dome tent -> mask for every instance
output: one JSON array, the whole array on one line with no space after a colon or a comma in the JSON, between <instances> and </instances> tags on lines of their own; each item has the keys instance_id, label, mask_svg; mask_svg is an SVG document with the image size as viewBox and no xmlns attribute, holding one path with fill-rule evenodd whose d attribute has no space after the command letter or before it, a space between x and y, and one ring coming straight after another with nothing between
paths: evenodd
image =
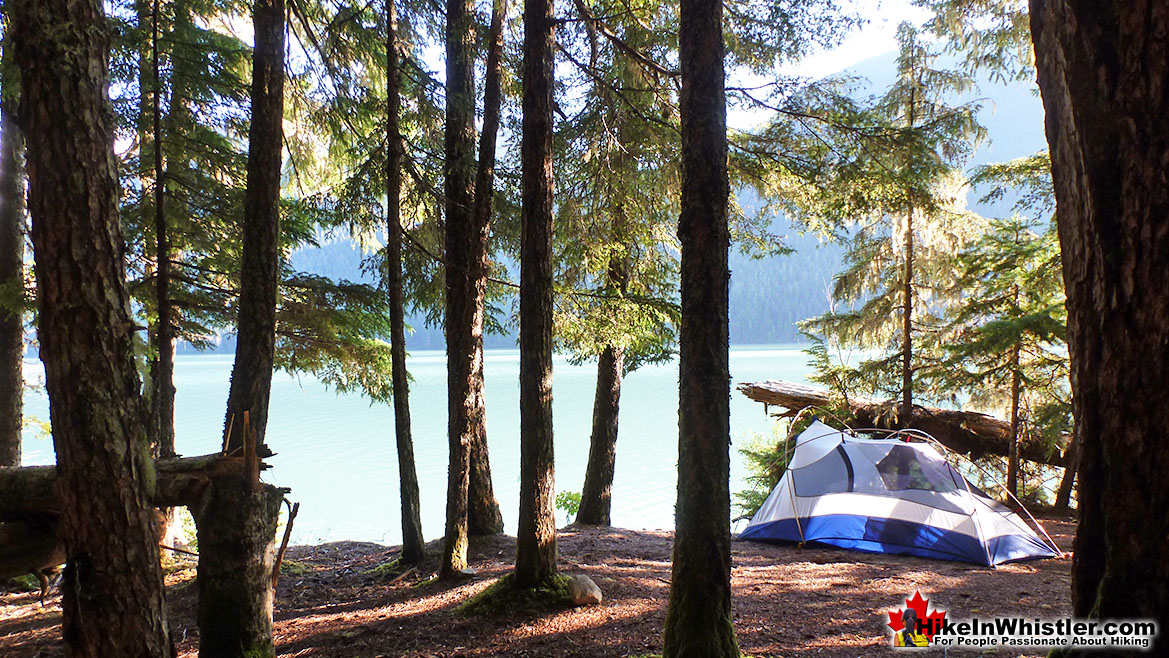
<instances>
[{"instance_id":1,"label":"dome tent","mask_svg":"<svg viewBox=\"0 0 1169 658\"><path fill-rule=\"evenodd\" d=\"M1018 515L971 484L928 443L911 443L897 438L869 439L831 428L817 419L797 437L789 466L776 486L738 538L762 541L818 542L861 551L910 555L993 566L1007 562L1061 556L1057 547L1041 539Z\"/></svg>"}]
</instances>

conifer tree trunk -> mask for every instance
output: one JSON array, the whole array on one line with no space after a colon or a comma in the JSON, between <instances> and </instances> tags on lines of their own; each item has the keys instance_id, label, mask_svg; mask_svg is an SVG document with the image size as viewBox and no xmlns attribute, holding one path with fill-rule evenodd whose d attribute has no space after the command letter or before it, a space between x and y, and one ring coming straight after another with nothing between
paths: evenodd
<instances>
[{"instance_id":1,"label":"conifer tree trunk","mask_svg":"<svg viewBox=\"0 0 1169 658\"><path fill-rule=\"evenodd\" d=\"M245 426L254 434L258 456L270 455L264 444L273 369L280 237L279 204L282 157L283 82L285 50L285 6L283 0L256 0L253 6L254 43L247 179L243 213L243 234L237 345L227 405L224 445L228 453L237 453L245 444ZM212 482L200 504L190 507L199 532L200 556L198 572L200 648L202 658L245 658L275 655L272 630L273 592L270 582L275 536L281 491L269 485L256 486L244 477L222 477Z\"/></svg>"},{"instance_id":2,"label":"conifer tree trunk","mask_svg":"<svg viewBox=\"0 0 1169 658\"><path fill-rule=\"evenodd\" d=\"M1056 510L1069 510L1071 495L1073 490L1079 463L1079 451L1073 436L1065 452L1065 460L1064 469L1053 505Z\"/></svg>"},{"instance_id":3,"label":"conifer tree trunk","mask_svg":"<svg viewBox=\"0 0 1169 658\"><path fill-rule=\"evenodd\" d=\"M590 450L576 523L607 526L611 524L612 485L614 480L620 397L624 366L624 349L607 346L598 359L597 377L590 442Z\"/></svg>"},{"instance_id":4,"label":"conifer tree trunk","mask_svg":"<svg viewBox=\"0 0 1169 658\"><path fill-rule=\"evenodd\" d=\"M1169 546L1164 535L1169 523L1169 412L1162 395L1169 374L1169 229L1169 187L1165 183L1165 159L1169 144L1164 118L1169 114L1169 5L1105 0L1090 3L1061 0L1032 0L1030 14L1052 163L1067 304L1075 439L1079 449L1079 522L1072 569L1072 598L1075 615L1108 618L1153 618L1163 626L1169 621ZM1164 654L1166 641L1162 633L1152 653Z\"/></svg>"},{"instance_id":5,"label":"conifer tree trunk","mask_svg":"<svg viewBox=\"0 0 1169 658\"><path fill-rule=\"evenodd\" d=\"M534 587L556 574L557 544L553 501L555 493L552 402L552 346L553 286L552 249L553 225L553 116L555 27L552 0L525 0L522 112L521 175L522 220L520 302L520 494L515 575L517 586Z\"/></svg>"},{"instance_id":6,"label":"conifer tree trunk","mask_svg":"<svg viewBox=\"0 0 1169 658\"><path fill-rule=\"evenodd\" d=\"M274 359L276 303L280 257L279 248L280 227L279 206L282 159L283 82L285 50L285 0L255 0L253 12L255 36L247 176L243 213L243 234L237 343L231 379L225 423L224 444L229 451L243 446L243 414L248 411L251 430L256 431L258 444L264 444Z\"/></svg>"},{"instance_id":7,"label":"conifer tree trunk","mask_svg":"<svg viewBox=\"0 0 1169 658\"><path fill-rule=\"evenodd\" d=\"M201 658L274 658L273 621L274 598L271 578L275 560L275 534L284 490L264 483L254 489L245 477L217 478L207 489L200 504L191 506L190 510L196 522L199 553L197 580L199 591L198 617L199 635L199 654Z\"/></svg>"},{"instance_id":8,"label":"conifer tree trunk","mask_svg":"<svg viewBox=\"0 0 1169 658\"><path fill-rule=\"evenodd\" d=\"M913 411L912 326L914 295L913 277L914 253L913 212L911 207L906 217L906 241L904 257L903 301L904 307L901 337L902 365L901 371L902 379L902 395L899 425L906 428L911 420Z\"/></svg>"},{"instance_id":9,"label":"conifer tree trunk","mask_svg":"<svg viewBox=\"0 0 1169 658\"><path fill-rule=\"evenodd\" d=\"M154 438L160 458L175 456L174 433L174 406L175 390L173 381L175 340L173 315L170 297L170 248L165 210L165 172L164 168L161 101L162 91L159 52L160 26L160 0L154 0L152 10L152 37L151 41L153 76L152 115L154 150L153 157L154 209L156 276L156 303L158 316L155 331L156 362L152 378L154 387L152 402L154 407L153 420L158 424Z\"/></svg>"},{"instance_id":10,"label":"conifer tree trunk","mask_svg":"<svg viewBox=\"0 0 1169 658\"><path fill-rule=\"evenodd\" d=\"M475 298L475 326L472 332L475 368L471 377L472 400L479 406L471 416L477 421L472 425L469 462L468 529L471 535L486 535L500 533L504 529L500 508L493 491L487 443L483 361L483 327L488 259L487 250L494 192L495 151L501 111L501 56L503 44L502 24L506 10L503 0L494 0L493 5L486 65L483 128L480 138L478 164L475 178L472 217L472 233L477 236L472 257Z\"/></svg>"},{"instance_id":11,"label":"conifer tree trunk","mask_svg":"<svg viewBox=\"0 0 1169 658\"><path fill-rule=\"evenodd\" d=\"M902 364L901 370L902 382L902 396L899 423L899 427L908 427L912 420L913 410L913 341L914 275L914 210L914 205L911 201L906 211L906 220L903 283L903 310L901 340ZM912 131L916 126L916 97L918 72L912 67L909 74L913 78L906 107L907 127ZM911 60L910 67L915 66Z\"/></svg>"},{"instance_id":12,"label":"conifer tree trunk","mask_svg":"<svg viewBox=\"0 0 1169 658\"><path fill-rule=\"evenodd\" d=\"M739 653L732 623L729 470L729 359L728 182L722 4L720 0L682 0L680 8L681 126L682 191L678 232L681 245L681 312L679 368L679 435L678 492L671 586L664 633L664 658L699 656L710 658L737 657Z\"/></svg>"},{"instance_id":13,"label":"conifer tree trunk","mask_svg":"<svg viewBox=\"0 0 1169 658\"><path fill-rule=\"evenodd\" d=\"M163 588L150 494L154 486L145 428L146 410L132 354L133 325L125 286L124 247L117 214L118 188L108 96L108 27L100 0L23 0L6 4L21 80L21 123L27 139L29 199L38 288L40 354L44 363L57 463L62 531L68 558L62 591L63 634L68 656L87 657L174 655L166 624Z\"/></svg>"},{"instance_id":14,"label":"conifer tree trunk","mask_svg":"<svg viewBox=\"0 0 1169 658\"><path fill-rule=\"evenodd\" d=\"M473 8L469 0L446 0L446 108L444 181L445 201L446 257L445 275L446 307L445 325L447 360L449 453L446 528L440 576L450 577L466 567L468 535L468 504L472 435L483 419L475 415L482 411L481 389L475 389L471 383L476 372L482 370L482 354L474 349L475 327L482 328L482 316L476 317L476 291L471 271L475 245L480 236L473 231L472 220L474 157L474 118L475 110L473 74L474 39L472 17Z\"/></svg>"},{"instance_id":15,"label":"conifer tree trunk","mask_svg":"<svg viewBox=\"0 0 1169 658\"><path fill-rule=\"evenodd\" d=\"M589 525L611 525L612 486L614 478L619 419L619 406L624 370L625 349L608 345L602 352L598 359L589 455L576 522ZM612 253L606 272L606 287L611 291L618 291L623 294L627 291L628 267L625 253ZM623 245L626 241L624 206L620 205L613 219L610 239L615 243ZM620 158L627 167L628 154L623 154ZM623 122L619 128L619 133L627 124Z\"/></svg>"},{"instance_id":16,"label":"conifer tree trunk","mask_svg":"<svg viewBox=\"0 0 1169 658\"><path fill-rule=\"evenodd\" d=\"M16 87L9 67L9 46L6 42L0 73L4 78L0 87L0 142L0 285L12 298L12 303L19 304L24 282L23 256L24 252L24 141L15 118L17 99L12 91ZM21 465L22 452L23 346L23 318L19 308L0 306L0 467Z\"/></svg>"},{"instance_id":17,"label":"conifer tree trunk","mask_svg":"<svg viewBox=\"0 0 1169 658\"><path fill-rule=\"evenodd\" d=\"M390 301L392 367L392 386L395 420L395 431L399 470L403 544L399 559L404 563L416 563L426 557L420 515L420 498L411 431L408 374L406 366L405 327L401 272L402 230L400 212L400 200L402 165L402 140L399 127L401 74L397 40L396 0L386 0L387 40L387 89L388 99L386 184L387 206L387 285Z\"/></svg>"},{"instance_id":18,"label":"conifer tree trunk","mask_svg":"<svg viewBox=\"0 0 1169 658\"><path fill-rule=\"evenodd\" d=\"M1019 498L1019 468L1020 401L1022 390L1020 366L1021 343L1016 343L1012 351L1011 362L1011 406L1010 417L1011 433L1008 460L1007 487L1012 496Z\"/></svg>"}]
</instances>

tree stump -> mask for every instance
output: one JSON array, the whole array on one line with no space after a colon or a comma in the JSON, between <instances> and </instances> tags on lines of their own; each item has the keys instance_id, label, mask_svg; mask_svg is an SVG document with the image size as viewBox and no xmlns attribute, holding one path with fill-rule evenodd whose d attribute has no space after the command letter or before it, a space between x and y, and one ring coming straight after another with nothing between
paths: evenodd
<instances>
[{"instance_id":1,"label":"tree stump","mask_svg":"<svg viewBox=\"0 0 1169 658\"><path fill-rule=\"evenodd\" d=\"M190 509L196 522L199 551L197 582L199 595L198 624L200 631L200 657L207 658L255 658L275 656L272 621L274 596L271 579L275 556L275 539L280 503L287 490L266 484L253 485L247 477L217 477L206 489L202 500Z\"/></svg>"}]
</instances>

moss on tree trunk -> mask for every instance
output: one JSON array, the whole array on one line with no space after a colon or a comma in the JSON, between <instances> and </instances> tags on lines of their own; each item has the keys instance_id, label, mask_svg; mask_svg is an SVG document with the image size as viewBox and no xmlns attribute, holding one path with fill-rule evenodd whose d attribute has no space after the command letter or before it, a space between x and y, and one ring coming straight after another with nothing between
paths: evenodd
<instances>
[{"instance_id":1,"label":"moss on tree trunk","mask_svg":"<svg viewBox=\"0 0 1169 658\"><path fill-rule=\"evenodd\" d=\"M26 137L31 229L37 272L40 353L45 369L62 510L61 525L68 561L62 587L63 635L68 655L80 657L173 655L166 624L163 588L151 498L155 483L146 434L147 411L133 359L133 324L125 285L124 246L117 214L118 190L108 92L109 27L99 0L27 0L5 4L21 78L21 124Z\"/></svg>"},{"instance_id":2,"label":"moss on tree trunk","mask_svg":"<svg viewBox=\"0 0 1169 658\"><path fill-rule=\"evenodd\" d=\"M446 299L445 332L446 336L449 452L446 531L440 576L452 576L466 566L468 538L468 502L473 434L485 420L479 416L483 411L482 388L473 386L474 373L482 371L482 351L475 349L475 334L482 331L482 316L476 312L475 299L477 292L470 270L474 265L472 256L480 236L474 233L471 227L474 177L475 109L473 71L474 38L471 3L466 0L448 0L446 4L446 119L444 143L444 176L446 247L445 283Z\"/></svg>"},{"instance_id":3,"label":"moss on tree trunk","mask_svg":"<svg viewBox=\"0 0 1169 658\"><path fill-rule=\"evenodd\" d=\"M552 401L552 350L553 288L552 249L553 227L553 64L555 37L552 0L526 0L524 7L524 49L522 106L521 181L522 216L520 305L520 492L515 579L517 586L534 588L556 574L557 545L553 500L555 494Z\"/></svg>"}]
</instances>

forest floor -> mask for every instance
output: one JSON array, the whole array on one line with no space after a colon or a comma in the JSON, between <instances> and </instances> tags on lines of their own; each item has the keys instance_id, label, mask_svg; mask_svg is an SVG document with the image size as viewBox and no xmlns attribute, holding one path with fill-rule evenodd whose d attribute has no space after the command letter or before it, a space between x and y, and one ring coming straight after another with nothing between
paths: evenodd
<instances>
[{"instance_id":1,"label":"forest floor","mask_svg":"<svg viewBox=\"0 0 1169 658\"><path fill-rule=\"evenodd\" d=\"M395 548L369 543L347 542L289 548L277 592L275 620L277 655L283 658L420 658L529 656L534 657L618 657L659 654L669 588L672 532L568 527L559 532L560 567L565 574L587 574L602 588L605 600L600 605L517 615L458 616L452 609L511 570L516 540L506 535L473 540L470 560L477 574L458 583L433 581L437 558L401 576L381 575L371 571L396 557ZM887 612L901 608L917 590L951 618L1021 615L1029 618L1070 616L1070 557L1005 565L995 569L918 558L867 554L825 547L799 547L736 541L733 545L734 624L743 654L759 657L848 657L890 655ZM35 592L0 595L0 655L32 658L64 655L60 639L60 594L52 593L42 608ZM170 621L183 658L197 656L196 603L193 563L178 563L167 576ZM1070 551L1075 529L1074 517L1043 514L1040 521L1063 550ZM431 556L442 548L432 542Z\"/></svg>"}]
</instances>

